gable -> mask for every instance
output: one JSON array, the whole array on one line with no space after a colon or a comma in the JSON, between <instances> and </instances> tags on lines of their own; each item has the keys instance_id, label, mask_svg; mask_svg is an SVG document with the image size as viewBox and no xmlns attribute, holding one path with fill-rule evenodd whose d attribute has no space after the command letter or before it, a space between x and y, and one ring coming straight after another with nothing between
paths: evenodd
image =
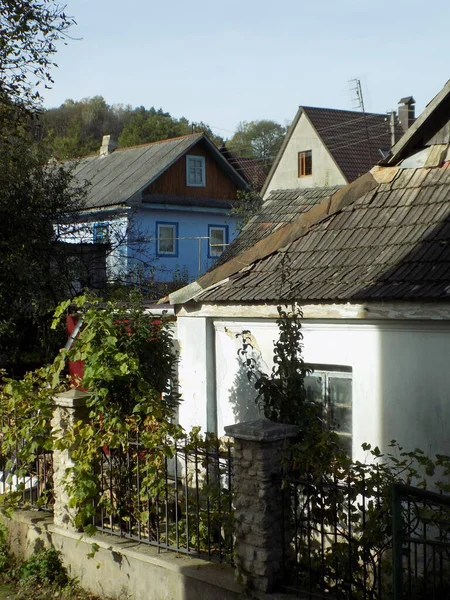
<instances>
[{"instance_id":1,"label":"gable","mask_svg":"<svg viewBox=\"0 0 450 600\"><path fill-rule=\"evenodd\" d=\"M145 189L144 196L159 195L165 195L181 197L225 199L232 200L236 199L238 189L242 189L243 186L238 187L237 183L233 181L213 157L211 152L203 146L201 142L198 142L181 156L153 182ZM202 156L205 160L205 174L206 178L205 185L200 187L187 185L187 156Z\"/></svg>"},{"instance_id":2,"label":"gable","mask_svg":"<svg viewBox=\"0 0 450 600\"><path fill-rule=\"evenodd\" d=\"M282 189L304 188L345 185L347 182L328 150L305 114L302 112L297 121L292 124L293 129L289 136L286 146L280 151L281 155L271 176L269 174L269 182L264 192L264 200L268 197L273 190ZM312 176L298 177L298 152L312 151Z\"/></svg>"}]
</instances>

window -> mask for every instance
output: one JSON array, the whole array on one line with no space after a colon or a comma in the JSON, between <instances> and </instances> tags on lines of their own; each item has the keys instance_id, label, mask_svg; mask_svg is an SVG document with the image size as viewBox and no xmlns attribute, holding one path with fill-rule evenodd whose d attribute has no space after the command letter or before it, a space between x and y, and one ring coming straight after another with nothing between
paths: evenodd
<instances>
[{"instance_id":1,"label":"window","mask_svg":"<svg viewBox=\"0 0 450 600\"><path fill-rule=\"evenodd\" d=\"M93 227L93 243L109 243L109 224L104 222L101 223L95 223Z\"/></svg>"},{"instance_id":2,"label":"window","mask_svg":"<svg viewBox=\"0 0 450 600\"><path fill-rule=\"evenodd\" d=\"M309 398L323 403L327 422L330 429L334 430L340 438L344 449L351 457L352 451L352 371L350 367L346 367L331 365L307 365L313 369L313 373L305 377L305 386L307 394Z\"/></svg>"},{"instance_id":3,"label":"window","mask_svg":"<svg viewBox=\"0 0 450 600\"><path fill-rule=\"evenodd\" d=\"M186 158L186 167L187 179L186 181L188 186L199 187L205 187L206 183L205 168L205 158L201 156L196 156L188 155Z\"/></svg>"},{"instance_id":4,"label":"window","mask_svg":"<svg viewBox=\"0 0 450 600\"><path fill-rule=\"evenodd\" d=\"M156 223L157 235L157 256L178 256L178 223L171 223L159 222Z\"/></svg>"},{"instance_id":5,"label":"window","mask_svg":"<svg viewBox=\"0 0 450 600\"><path fill-rule=\"evenodd\" d=\"M210 225L208 227L209 246L208 244L208 258L214 258L219 257L223 252L228 242L228 226Z\"/></svg>"},{"instance_id":6,"label":"window","mask_svg":"<svg viewBox=\"0 0 450 600\"><path fill-rule=\"evenodd\" d=\"M308 176L312 175L312 150L304 151L298 153L298 177Z\"/></svg>"}]
</instances>

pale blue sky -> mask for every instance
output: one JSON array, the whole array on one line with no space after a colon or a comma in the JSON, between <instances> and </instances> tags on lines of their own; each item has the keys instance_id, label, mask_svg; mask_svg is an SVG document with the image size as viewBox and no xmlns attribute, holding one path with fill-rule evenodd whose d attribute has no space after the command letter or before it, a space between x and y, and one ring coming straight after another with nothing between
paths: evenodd
<instances>
[{"instance_id":1,"label":"pale blue sky","mask_svg":"<svg viewBox=\"0 0 450 600\"><path fill-rule=\"evenodd\" d=\"M299 104L354 110L350 80L358 76L361 80L367 111L382 112L395 108L400 97L414 95L419 113L450 77L450 0L436 0L429 4L420 0L315 0L226 0L167 1L143 0L67 0L66 13L74 16L78 24L71 31L71 35L80 39L60 48L56 60L60 67L53 72L55 84L45 95L45 107L59 106L67 97L74 100L101 94L109 104L117 103L161 107L176 117L184 116L193 121L205 121L222 137L231 137L239 121L269 118L284 124L292 119Z\"/></svg>"}]
</instances>

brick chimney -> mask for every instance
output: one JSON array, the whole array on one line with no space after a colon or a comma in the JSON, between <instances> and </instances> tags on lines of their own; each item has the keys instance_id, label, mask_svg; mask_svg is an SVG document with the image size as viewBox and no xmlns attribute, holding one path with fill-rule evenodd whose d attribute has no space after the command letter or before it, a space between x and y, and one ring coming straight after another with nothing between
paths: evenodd
<instances>
[{"instance_id":1,"label":"brick chimney","mask_svg":"<svg viewBox=\"0 0 450 600\"><path fill-rule=\"evenodd\" d=\"M401 126L404 132L408 130L415 121L415 102L414 97L411 96L400 99L399 103L398 112L398 118Z\"/></svg>"},{"instance_id":2,"label":"brick chimney","mask_svg":"<svg viewBox=\"0 0 450 600\"><path fill-rule=\"evenodd\" d=\"M112 153L118 146L117 142L112 135L104 135L102 139L102 144L99 153L100 157L104 157Z\"/></svg>"}]
</instances>

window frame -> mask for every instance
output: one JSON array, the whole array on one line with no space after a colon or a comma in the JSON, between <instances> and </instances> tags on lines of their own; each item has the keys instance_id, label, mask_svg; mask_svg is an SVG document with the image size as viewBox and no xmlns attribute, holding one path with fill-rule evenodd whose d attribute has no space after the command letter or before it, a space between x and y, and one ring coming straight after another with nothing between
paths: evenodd
<instances>
[{"instance_id":1,"label":"window frame","mask_svg":"<svg viewBox=\"0 0 450 600\"><path fill-rule=\"evenodd\" d=\"M350 442L350 457L352 456L353 440L353 372L352 367L340 365L322 364L305 364L305 367L313 371L306 377L322 377L322 400L324 408L324 414L326 423L329 430L334 431L340 438ZM351 384L351 396L349 404L337 403L332 403L330 396L329 380L333 378L349 380ZM350 433L333 427L333 408L350 409L351 422Z\"/></svg>"},{"instance_id":2,"label":"window frame","mask_svg":"<svg viewBox=\"0 0 450 600\"><path fill-rule=\"evenodd\" d=\"M214 259L218 258L222 255L225 250L225 248L228 244L228 232L229 230L228 225L224 225L208 224L208 258L212 258ZM219 254L215 254L213 249L211 246L211 230L221 230L223 233L223 243L221 244L223 248Z\"/></svg>"},{"instance_id":3,"label":"window frame","mask_svg":"<svg viewBox=\"0 0 450 600\"><path fill-rule=\"evenodd\" d=\"M110 239L110 222L95 222L93 225L93 235L92 239L94 244L104 244L109 243ZM101 230L104 233L100 233Z\"/></svg>"},{"instance_id":4,"label":"window frame","mask_svg":"<svg viewBox=\"0 0 450 600\"><path fill-rule=\"evenodd\" d=\"M156 257L178 257L178 228L179 224L176 222L166 222L156 221ZM171 227L173 231L173 252L161 251L160 246L161 237L160 234L160 227Z\"/></svg>"},{"instance_id":5,"label":"window frame","mask_svg":"<svg viewBox=\"0 0 450 600\"><path fill-rule=\"evenodd\" d=\"M312 150L306 150L298 152L298 178L300 178L312 176ZM307 172L307 158L309 158L309 172Z\"/></svg>"},{"instance_id":6,"label":"window frame","mask_svg":"<svg viewBox=\"0 0 450 600\"><path fill-rule=\"evenodd\" d=\"M189 187L206 187L206 161L204 156L198 155L186 155L186 185ZM197 161L201 161L201 171L202 179L200 183L196 182L190 182L190 161L194 161L193 160Z\"/></svg>"}]
</instances>

